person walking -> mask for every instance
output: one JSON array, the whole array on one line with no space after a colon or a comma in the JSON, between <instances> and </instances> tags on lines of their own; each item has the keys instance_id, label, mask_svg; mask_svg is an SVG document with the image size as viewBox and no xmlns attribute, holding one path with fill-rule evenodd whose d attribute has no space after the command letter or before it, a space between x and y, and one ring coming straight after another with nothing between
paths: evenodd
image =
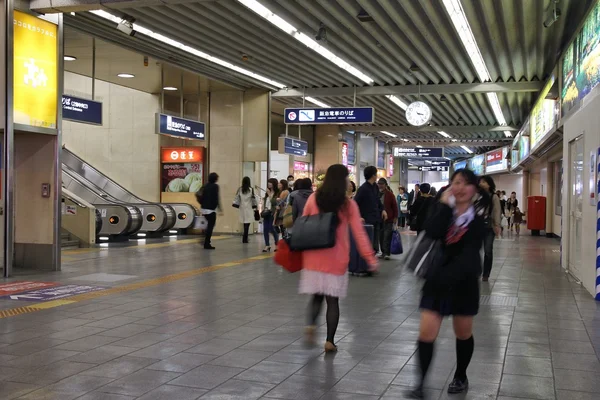
<instances>
[{"instance_id":1,"label":"person walking","mask_svg":"<svg viewBox=\"0 0 600 400\"><path fill-rule=\"evenodd\" d=\"M391 246L392 236L398 217L398 205L392 191L391 191L385 178L380 178L378 181L378 185L380 193L380 201L384 209L386 217L380 225L379 240L381 251L380 259L390 260L391 256Z\"/></svg>"},{"instance_id":2,"label":"person walking","mask_svg":"<svg viewBox=\"0 0 600 400\"><path fill-rule=\"evenodd\" d=\"M242 184L236 194L233 205L239 209L239 219L243 226L243 236L242 243L247 244L249 241L249 230L250 226L254 221L254 211L258 206L254 191L254 190L251 186L251 182L249 177L244 177L242 180Z\"/></svg>"},{"instance_id":3,"label":"person walking","mask_svg":"<svg viewBox=\"0 0 600 400\"><path fill-rule=\"evenodd\" d=\"M459 169L452 175L450 187L446 188L441 195L439 202L434 204L431 215L424 225L425 235L431 239L443 241L443 251L442 264L434 266L430 277L424 283L420 302L421 316L418 343L418 358L421 373L418 386L412 391L412 398L424 398L423 388L434 353L434 343L437 337L444 317L453 315L453 325L456 338L456 347L457 366L452 380L448 388L448 393L455 394L465 392L468 388L467 370L474 350L474 340L472 332L474 316L478 313L480 296L478 279L481 273L481 258L480 253L485 229L483 220L476 213L472 200L477 192L477 177L471 170Z\"/></svg>"},{"instance_id":4,"label":"person walking","mask_svg":"<svg viewBox=\"0 0 600 400\"><path fill-rule=\"evenodd\" d=\"M216 248L212 246L211 241L217 217L217 210L220 214L222 209L221 205L218 182L219 177L217 173L211 172L208 177L208 183L201 189L202 195L201 213L206 219L208 223L205 233L204 248L208 250L213 250Z\"/></svg>"},{"instance_id":5,"label":"person walking","mask_svg":"<svg viewBox=\"0 0 600 400\"><path fill-rule=\"evenodd\" d=\"M360 214L366 225L367 224L373 225L374 229L374 235L373 248L377 254L379 250L379 236L380 224L385 220L387 220L387 215L379 198L379 190L376 184L377 178L377 168L373 166L367 166L364 171L365 183L362 184L357 191L354 199L358 206L360 211Z\"/></svg>"},{"instance_id":6,"label":"person walking","mask_svg":"<svg viewBox=\"0 0 600 400\"><path fill-rule=\"evenodd\" d=\"M431 185L427 183L420 184L419 196L413 205L411 206L410 211L412 222L411 229L419 233L424 229L424 225L428 217L431 205L434 203L434 198L430 194Z\"/></svg>"},{"instance_id":7,"label":"person walking","mask_svg":"<svg viewBox=\"0 0 600 400\"><path fill-rule=\"evenodd\" d=\"M408 209L409 197L407 193L406 194L406 190L403 186L399 186L399 193L397 196L397 201L399 208L399 213L398 224L400 228L405 228L406 224L406 220L408 216Z\"/></svg>"},{"instance_id":8,"label":"person walking","mask_svg":"<svg viewBox=\"0 0 600 400\"><path fill-rule=\"evenodd\" d=\"M347 196L349 199L353 199L356 193L357 189L356 185L353 181L349 181L349 184L347 192Z\"/></svg>"},{"instance_id":9,"label":"person walking","mask_svg":"<svg viewBox=\"0 0 600 400\"><path fill-rule=\"evenodd\" d=\"M277 187L279 191L277 199L276 214L274 225L275 225L275 230L279 232L284 238L285 234L285 228L283 225L283 219L285 210L289 199L290 191L289 185L287 180L280 180Z\"/></svg>"},{"instance_id":10,"label":"person walking","mask_svg":"<svg viewBox=\"0 0 600 400\"><path fill-rule=\"evenodd\" d=\"M273 235L275 246L279 240L279 235L274 226L274 219L276 214L279 194L278 187L278 181L274 178L270 178L267 183L267 189L263 201L263 209L261 216L263 219L263 232L265 244L264 252L271 252L270 235Z\"/></svg>"},{"instance_id":11,"label":"person walking","mask_svg":"<svg viewBox=\"0 0 600 400\"><path fill-rule=\"evenodd\" d=\"M316 215L322 213L336 213L338 217L335 246L331 248L316 250L308 250L303 252L303 267L300 278L299 289L300 294L308 294L312 296L309 307L306 335L309 342L314 343L317 322L324 300L327 304L326 318L327 326L327 336L324 348L326 352L334 352L338 350L334 340L340 316L339 299L346 297L348 285L348 277L347 270L350 259L350 230L355 240L359 253L368 263L371 271L376 271L378 265L368 237L362 223L359 208L355 202L348 199L346 194L348 185L348 168L340 164L329 166L323 184L308 200L304 209L304 216Z\"/></svg>"},{"instance_id":12,"label":"person walking","mask_svg":"<svg viewBox=\"0 0 600 400\"><path fill-rule=\"evenodd\" d=\"M313 194L312 185L312 180L309 178L298 179L295 183L294 190L290 195L289 201L292 206L292 220L294 221L303 214L304 208L309 197Z\"/></svg>"},{"instance_id":13,"label":"person walking","mask_svg":"<svg viewBox=\"0 0 600 400\"><path fill-rule=\"evenodd\" d=\"M519 205L518 201L516 197L516 192L512 191L511 196L507 199L506 204L506 214L508 221L508 225L511 232L513 228L514 222L512 217L515 210L518 206Z\"/></svg>"},{"instance_id":14,"label":"person walking","mask_svg":"<svg viewBox=\"0 0 600 400\"><path fill-rule=\"evenodd\" d=\"M493 248L495 238L501 234L501 207L500 200L496 193L496 189L494 181L489 175L484 175L479 178L479 186L482 192L476 207L478 214L483 215L486 228L484 235L484 266L482 280L487 282L491 273L493 261Z\"/></svg>"}]
</instances>

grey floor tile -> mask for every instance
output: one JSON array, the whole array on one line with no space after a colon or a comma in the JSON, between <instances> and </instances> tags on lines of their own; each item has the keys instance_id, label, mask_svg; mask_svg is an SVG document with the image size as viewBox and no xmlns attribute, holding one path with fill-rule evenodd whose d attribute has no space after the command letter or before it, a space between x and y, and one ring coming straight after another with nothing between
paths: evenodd
<instances>
[{"instance_id":1,"label":"grey floor tile","mask_svg":"<svg viewBox=\"0 0 600 400\"><path fill-rule=\"evenodd\" d=\"M551 339L551 347L552 351L559 352L563 352L577 354L595 354L595 351L592 345L589 341L559 340L557 339Z\"/></svg>"},{"instance_id":2,"label":"grey floor tile","mask_svg":"<svg viewBox=\"0 0 600 400\"><path fill-rule=\"evenodd\" d=\"M87 363L102 364L111 360L122 356L130 353L135 351L137 349L129 347L117 346L111 344L94 349L86 352L80 353L69 358L70 361L82 362Z\"/></svg>"},{"instance_id":3,"label":"grey floor tile","mask_svg":"<svg viewBox=\"0 0 600 400\"><path fill-rule=\"evenodd\" d=\"M378 373L374 372L365 373L360 371L351 371L333 387L332 391L351 393L373 395L383 395L387 388L391 383L394 380L395 374Z\"/></svg>"},{"instance_id":4,"label":"grey floor tile","mask_svg":"<svg viewBox=\"0 0 600 400\"><path fill-rule=\"evenodd\" d=\"M521 356L528 357L549 358L551 357L550 346L542 344L530 343L517 343L513 342L509 344L507 350L507 356Z\"/></svg>"},{"instance_id":5,"label":"grey floor tile","mask_svg":"<svg viewBox=\"0 0 600 400\"><path fill-rule=\"evenodd\" d=\"M552 357L553 367L559 369L579 370L584 371L600 373L600 363L596 355L586 354L577 354L557 352L553 352Z\"/></svg>"},{"instance_id":6,"label":"grey floor tile","mask_svg":"<svg viewBox=\"0 0 600 400\"><path fill-rule=\"evenodd\" d=\"M11 400L25 395L39 388L39 386L31 384L20 383L10 382L2 382L0 385L0 399L7 400Z\"/></svg>"},{"instance_id":7,"label":"grey floor tile","mask_svg":"<svg viewBox=\"0 0 600 400\"><path fill-rule=\"evenodd\" d=\"M491 364L479 362L475 363L471 363L467 369L467 373L470 383L495 384L499 384L501 380L503 366L500 364Z\"/></svg>"},{"instance_id":8,"label":"grey floor tile","mask_svg":"<svg viewBox=\"0 0 600 400\"><path fill-rule=\"evenodd\" d=\"M199 398L207 392L206 390L199 389L187 387L170 385L166 384L168 385L163 385L142 396L137 399L140 400L195 400Z\"/></svg>"},{"instance_id":9,"label":"grey floor tile","mask_svg":"<svg viewBox=\"0 0 600 400\"><path fill-rule=\"evenodd\" d=\"M23 400L44 400L51 399L64 400L75 399L108 383L113 380L106 378L76 375L54 384L32 392L22 397Z\"/></svg>"},{"instance_id":10,"label":"grey floor tile","mask_svg":"<svg viewBox=\"0 0 600 400\"><path fill-rule=\"evenodd\" d=\"M395 378L391 384L410 388L415 387L420 384L421 378L420 368L415 365L406 365ZM423 386L428 389L432 389L436 390L445 388L449 377L452 371L449 369L442 370L438 369L430 369Z\"/></svg>"},{"instance_id":11,"label":"grey floor tile","mask_svg":"<svg viewBox=\"0 0 600 400\"><path fill-rule=\"evenodd\" d=\"M140 396L174 379L180 375L176 373L162 371L142 370L119 379L100 388L98 391L110 393L134 396Z\"/></svg>"},{"instance_id":12,"label":"grey floor tile","mask_svg":"<svg viewBox=\"0 0 600 400\"><path fill-rule=\"evenodd\" d=\"M38 367L48 365L58 361L78 355L80 353L68 350L49 349L14 359L5 363L5 365L10 367L25 368Z\"/></svg>"},{"instance_id":13,"label":"grey floor tile","mask_svg":"<svg viewBox=\"0 0 600 400\"><path fill-rule=\"evenodd\" d=\"M507 356L504 368L504 374L519 375L553 378L552 362L551 359L530 357Z\"/></svg>"},{"instance_id":14,"label":"grey floor tile","mask_svg":"<svg viewBox=\"0 0 600 400\"><path fill-rule=\"evenodd\" d=\"M82 375L105 377L116 379L123 377L146 367L159 361L155 359L143 358L127 356L125 356L109 361L108 362L94 367L82 372Z\"/></svg>"},{"instance_id":15,"label":"grey floor tile","mask_svg":"<svg viewBox=\"0 0 600 400\"><path fill-rule=\"evenodd\" d=\"M172 335L154 333L144 332L143 333L137 334L113 343L114 346L118 346L140 348L144 348L150 346L168 339L172 337Z\"/></svg>"},{"instance_id":16,"label":"grey floor tile","mask_svg":"<svg viewBox=\"0 0 600 400\"><path fill-rule=\"evenodd\" d=\"M178 372L182 373L187 372L216 358L216 356L191 353L187 353L180 353L146 367L148 369L160 370L174 372Z\"/></svg>"},{"instance_id":17,"label":"grey floor tile","mask_svg":"<svg viewBox=\"0 0 600 400\"><path fill-rule=\"evenodd\" d=\"M69 361L60 361L49 365L38 368L30 369L26 370L27 372L12 376L9 380L15 382L28 383L40 385L40 386L52 384L68 377L89 369L95 366L94 364L80 363Z\"/></svg>"},{"instance_id":18,"label":"grey floor tile","mask_svg":"<svg viewBox=\"0 0 600 400\"><path fill-rule=\"evenodd\" d=\"M556 390L566 390L597 393L600 397L600 387L597 382L600 382L600 373L595 372L571 370L555 369Z\"/></svg>"},{"instance_id":19,"label":"grey floor tile","mask_svg":"<svg viewBox=\"0 0 600 400\"><path fill-rule=\"evenodd\" d=\"M193 347L194 346L189 344L175 343L168 343L162 342L142 349L129 354L130 356L137 357L143 357L157 359L165 359Z\"/></svg>"},{"instance_id":20,"label":"grey floor tile","mask_svg":"<svg viewBox=\"0 0 600 400\"><path fill-rule=\"evenodd\" d=\"M335 385L335 381L330 379L326 376L315 377L300 375L293 375L277 386L265 395L265 397L270 398L293 400L315 400L319 399Z\"/></svg>"},{"instance_id":21,"label":"grey floor tile","mask_svg":"<svg viewBox=\"0 0 600 400\"><path fill-rule=\"evenodd\" d=\"M598 393L581 392L573 391L557 390L557 400L598 400Z\"/></svg>"},{"instance_id":22,"label":"grey floor tile","mask_svg":"<svg viewBox=\"0 0 600 400\"><path fill-rule=\"evenodd\" d=\"M273 362L271 361L262 361L238 375L237 374L236 379L243 380L276 384L280 383L299 370L301 366L297 364Z\"/></svg>"},{"instance_id":23,"label":"grey floor tile","mask_svg":"<svg viewBox=\"0 0 600 400\"><path fill-rule=\"evenodd\" d=\"M132 323L130 324L121 326L117 328L107 330L101 333L104 336L109 336L119 338L127 338L147 331L155 327L152 325L145 325Z\"/></svg>"},{"instance_id":24,"label":"grey floor tile","mask_svg":"<svg viewBox=\"0 0 600 400\"><path fill-rule=\"evenodd\" d=\"M263 351L242 349L236 349L207 363L209 364L230 367L245 368L249 368L272 355L272 353Z\"/></svg>"},{"instance_id":25,"label":"grey floor tile","mask_svg":"<svg viewBox=\"0 0 600 400\"><path fill-rule=\"evenodd\" d=\"M442 400L450 400L458 398L467 399L495 399L498 393L499 388L499 384L496 384L477 382L470 383L469 388L467 392L461 395L456 395L448 394L447 390L443 390L439 399Z\"/></svg>"},{"instance_id":26,"label":"grey floor tile","mask_svg":"<svg viewBox=\"0 0 600 400\"><path fill-rule=\"evenodd\" d=\"M244 371L243 369L239 368L226 367L210 365L202 365L190 371L169 383L171 384L211 390Z\"/></svg>"},{"instance_id":27,"label":"grey floor tile","mask_svg":"<svg viewBox=\"0 0 600 400\"><path fill-rule=\"evenodd\" d=\"M502 379L499 394L503 396L529 398L543 400L555 400L554 380L551 378L546 378L526 376L512 375L505 374Z\"/></svg>"},{"instance_id":28,"label":"grey floor tile","mask_svg":"<svg viewBox=\"0 0 600 400\"><path fill-rule=\"evenodd\" d=\"M79 339L72 341L56 346L56 349L69 350L75 351L82 352L88 351L114 342L119 339L108 336L96 335L92 335L84 338Z\"/></svg>"},{"instance_id":29,"label":"grey floor tile","mask_svg":"<svg viewBox=\"0 0 600 400\"><path fill-rule=\"evenodd\" d=\"M224 399L231 400L252 400L260 398L274 387L274 385L266 383L260 382L240 381L242 380L231 379L218 387L212 390L202 397L203 399L210 400L220 400Z\"/></svg>"},{"instance_id":30,"label":"grey floor tile","mask_svg":"<svg viewBox=\"0 0 600 400\"><path fill-rule=\"evenodd\" d=\"M186 352L220 356L225 354L241 346L247 342L243 341L233 340L217 339L212 339L201 344L191 348Z\"/></svg>"},{"instance_id":31,"label":"grey floor tile","mask_svg":"<svg viewBox=\"0 0 600 400\"><path fill-rule=\"evenodd\" d=\"M391 385L385 393L380 399L383 400L402 400L415 399L410 393L412 389L408 387L400 386L395 386ZM426 398L431 399L438 399L441 395L442 391L434 389L425 389Z\"/></svg>"},{"instance_id":32,"label":"grey floor tile","mask_svg":"<svg viewBox=\"0 0 600 400\"><path fill-rule=\"evenodd\" d=\"M97 392L91 392L77 398L77 400L133 400L136 398L132 396L127 396L107 393Z\"/></svg>"},{"instance_id":33,"label":"grey floor tile","mask_svg":"<svg viewBox=\"0 0 600 400\"><path fill-rule=\"evenodd\" d=\"M365 395L348 393L332 392L328 392L322 397L318 400L378 400L380 396ZM396 400L399 397L395 397Z\"/></svg>"}]
</instances>

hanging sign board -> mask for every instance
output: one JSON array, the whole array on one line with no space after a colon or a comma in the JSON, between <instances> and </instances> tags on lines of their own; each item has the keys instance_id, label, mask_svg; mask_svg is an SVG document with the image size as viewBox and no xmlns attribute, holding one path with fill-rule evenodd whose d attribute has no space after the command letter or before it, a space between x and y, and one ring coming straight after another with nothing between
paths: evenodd
<instances>
[{"instance_id":1,"label":"hanging sign board","mask_svg":"<svg viewBox=\"0 0 600 400\"><path fill-rule=\"evenodd\" d=\"M161 163L198 163L203 162L203 157L204 147L171 147L167 148L161 148Z\"/></svg>"},{"instance_id":2,"label":"hanging sign board","mask_svg":"<svg viewBox=\"0 0 600 400\"><path fill-rule=\"evenodd\" d=\"M171 116L157 113L156 116L156 133L192 140L205 140L205 124L201 122Z\"/></svg>"},{"instance_id":3,"label":"hanging sign board","mask_svg":"<svg viewBox=\"0 0 600 400\"><path fill-rule=\"evenodd\" d=\"M374 122L374 108L370 107L346 107L342 108L287 108L284 110L285 124L299 125L328 124L370 124Z\"/></svg>"},{"instance_id":4,"label":"hanging sign board","mask_svg":"<svg viewBox=\"0 0 600 400\"><path fill-rule=\"evenodd\" d=\"M449 171L450 165L450 161L446 160L442 160L440 161L434 161L428 162L428 165L420 166L417 168L421 171L430 171L445 172Z\"/></svg>"},{"instance_id":5,"label":"hanging sign board","mask_svg":"<svg viewBox=\"0 0 600 400\"><path fill-rule=\"evenodd\" d=\"M79 98L67 95L62 95L62 113L63 119L78 122L96 125L102 125L102 103L100 102Z\"/></svg>"},{"instance_id":6,"label":"hanging sign board","mask_svg":"<svg viewBox=\"0 0 600 400\"><path fill-rule=\"evenodd\" d=\"M485 169L486 173L500 172L508 170L508 161L507 159L509 147L506 147L498 149L486 153L486 167Z\"/></svg>"},{"instance_id":7,"label":"hanging sign board","mask_svg":"<svg viewBox=\"0 0 600 400\"><path fill-rule=\"evenodd\" d=\"M420 158L443 158L444 154L443 148L439 147L417 147L413 148L403 147L393 147L393 153L394 157Z\"/></svg>"},{"instance_id":8,"label":"hanging sign board","mask_svg":"<svg viewBox=\"0 0 600 400\"><path fill-rule=\"evenodd\" d=\"M305 157L308 155L308 142L300 140L296 138L292 137L279 137L279 154L287 154L296 156Z\"/></svg>"},{"instance_id":9,"label":"hanging sign board","mask_svg":"<svg viewBox=\"0 0 600 400\"><path fill-rule=\"evenodd\" d=\"M14 15L14 76L13 80L14 94L14 123L34 127L56 129L57 124L58 80L58 27L54 24L28 14L15 10Z\"/></svg>"}]
</instances>

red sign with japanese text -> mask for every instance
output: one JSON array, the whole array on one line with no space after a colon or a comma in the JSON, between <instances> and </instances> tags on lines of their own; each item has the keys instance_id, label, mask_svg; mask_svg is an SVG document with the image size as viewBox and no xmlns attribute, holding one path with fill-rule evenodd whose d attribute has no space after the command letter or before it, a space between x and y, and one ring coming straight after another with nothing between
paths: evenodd
<instances>
[{"instance_id":1,"label":"red sign with japanese text","mask_svg":"<svg viewBox=\"0 0 600 400\"><path fill-rule=\"evenodd\" d=\"M176 147L172 148L161 148L161 161L163 164L168 163L201 163L203 160L204 151L204 147Z\"/></svg>"},{"instance_id":2,"label":"red sign with japanese text","mask_svg":"<svg viewBox=\"0 0 600 400\"><path fill-rule=\"evenodd\" d=\"M394 158L392 154L389 155L388 166L388 177L389 177L393 176L394 172Z\"/></svg>"},{"instance_id":3,"label":"red sign with japanese text","mask_svg":"<svg viewBox=\"0 0 600 400\"><path fill-rule=\"evenodd\" d=\"M57 286L59 283L49 282L20 281L13 282L4 284L0 284L0 297L33 290L40 289Z\"/></svg>"}]
</instances>

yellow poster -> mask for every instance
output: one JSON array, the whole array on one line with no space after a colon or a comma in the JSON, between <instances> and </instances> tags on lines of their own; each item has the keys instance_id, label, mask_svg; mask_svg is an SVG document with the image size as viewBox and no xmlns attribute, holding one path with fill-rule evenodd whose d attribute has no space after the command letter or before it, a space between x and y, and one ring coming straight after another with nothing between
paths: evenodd
<instances>
[{"instance_id":1,"label":"yellow poster","mask_svg":"<svg viewBox=\"0 0 600 400\"><path fill-rule=\"evenodd\" d=\"M57 59L58 27L54 24L15 10L14 15L14 123L47 128L56 128L57 118L57 92L58 88L57 75Z\"/></svg>"}]
</instances>

